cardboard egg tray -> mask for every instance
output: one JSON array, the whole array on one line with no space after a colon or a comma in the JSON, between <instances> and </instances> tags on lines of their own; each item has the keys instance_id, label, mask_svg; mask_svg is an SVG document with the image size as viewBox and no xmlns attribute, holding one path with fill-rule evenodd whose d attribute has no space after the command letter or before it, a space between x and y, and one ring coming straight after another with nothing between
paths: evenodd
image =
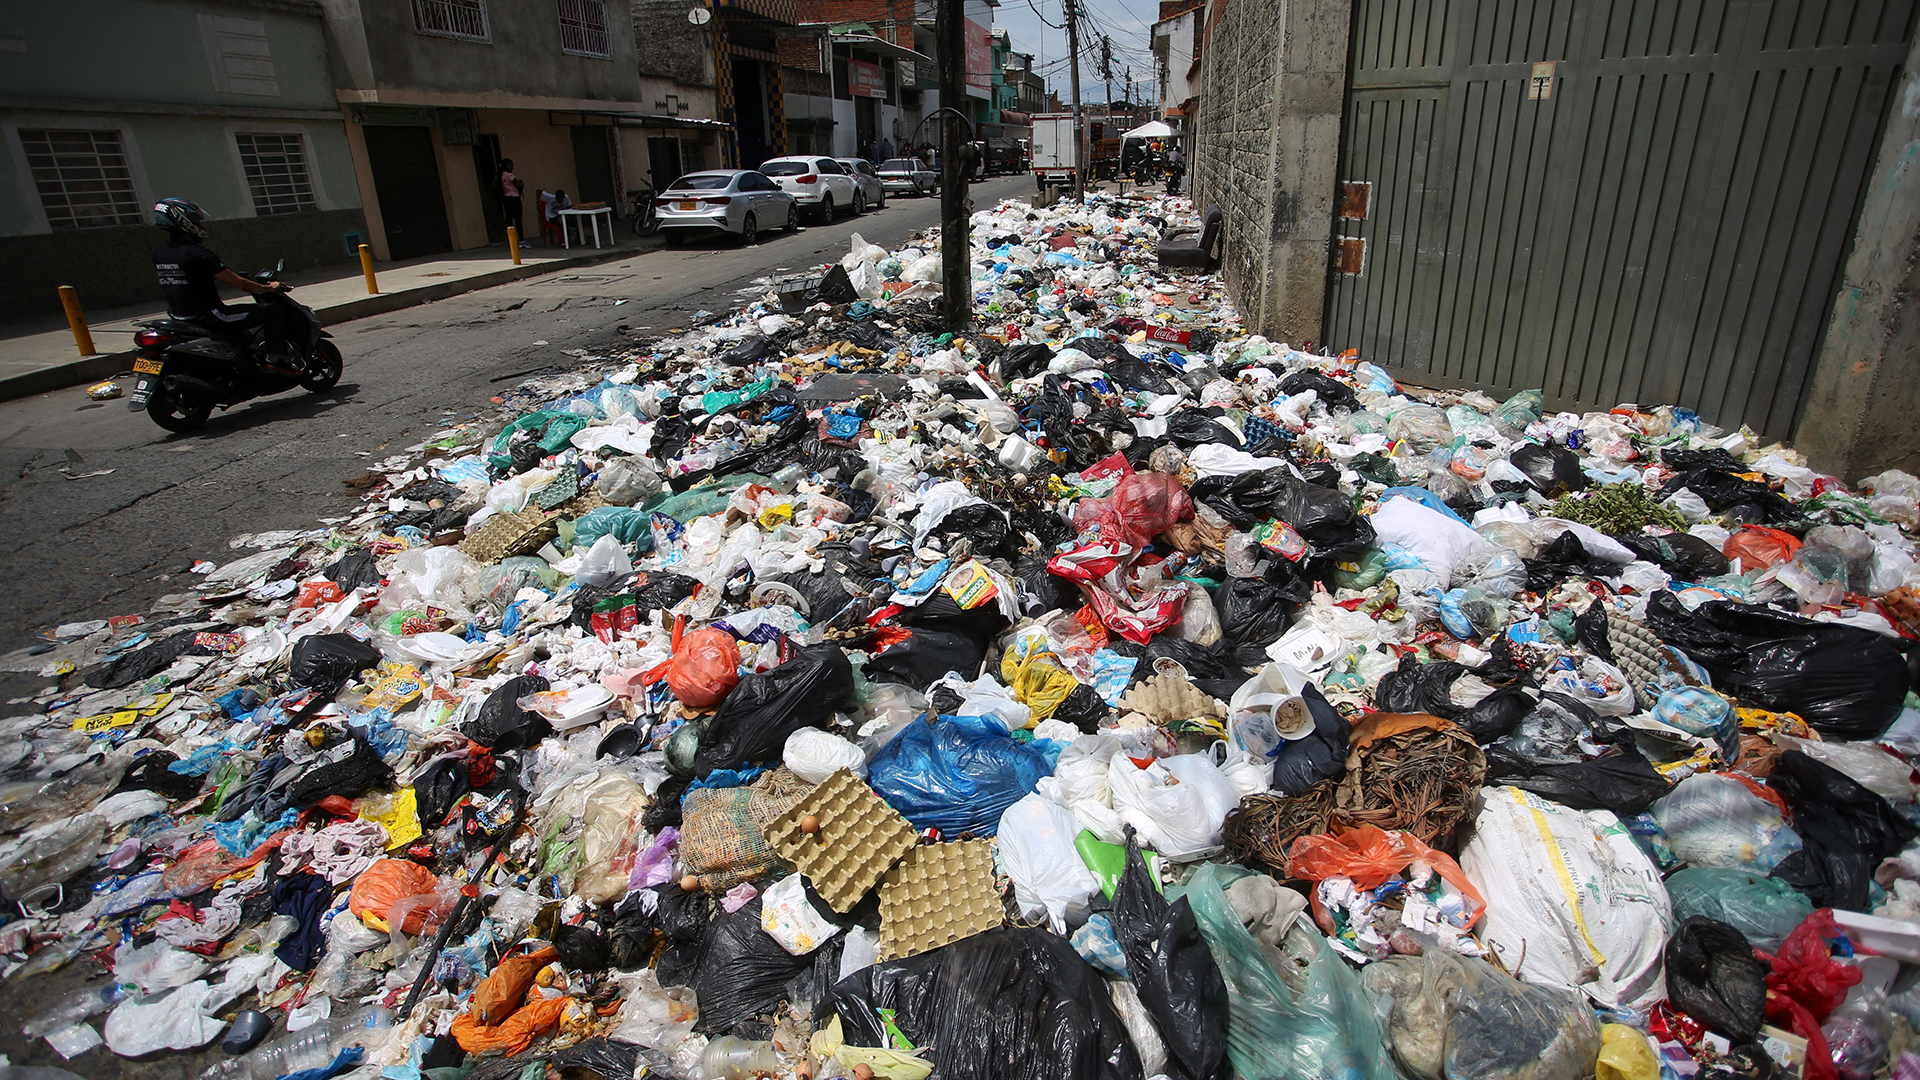
<instances>
[{"instance_id":1,"label":"cardboard egg tray","mask_svg":"<svg viewBox=\"0 0 1920 1080\"><path fill-rule=\"evenodd\" d=\"M848 913L918 841L912 825L851 771L843 768L835 772L762 830L768 844L780 856L793 864L837 913ZM820 820L819 832L809 835L801 832L800 821L811 814Z\"/></svg>"},{"instance_id":2,"label":"cardboard egg tray","mask_svg":"<svg viewBox=\"0 0 1920 1080\"><path fill-rule=\"evenodd\" d=\"M916 846L886 874L881 890L881 961L888 961L923 953L1002 925L1006 914L995 882L990 840L972 840Z\"/></svg>"},{"instance_id":3,"label":"cardboard egg tray","mask_svg":"<svg viewBox=\"0 0 1920 1080\"><path fill-rule=\"evenodd\" d=\"M509 556L530 553L555 536L557 529L556 525L536 509L518 512L502 512L488 519L477 531L460 542L457 547L467 556L484 565L494 564Z\"/></svg>"},{"instance_id":4,"label":"cardboard egg tray","mask_svg":"<svg viewBox=\"0 0 1920 1080\"><path fill-rule=\"evenodd\" d=\"M1196 687L1192 682L1176 673L1153 675L1130 688L1122 697L1119 705L1122 710L1137 712L1158 723L1202 717L1225 719L1228 713L1225 704Z\"/></svg>"}]
</instances>

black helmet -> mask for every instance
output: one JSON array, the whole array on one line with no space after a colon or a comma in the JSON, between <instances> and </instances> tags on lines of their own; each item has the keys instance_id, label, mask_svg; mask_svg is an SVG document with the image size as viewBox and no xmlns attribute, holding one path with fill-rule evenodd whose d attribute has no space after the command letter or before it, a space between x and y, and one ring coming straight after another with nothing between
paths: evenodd
<instances>
[{"instance_id":1,"label":"black helmet","mask_svg":"<svg viewBox=\"0 0 1920 1080\"><path fill-rule=\"evenodd\" d=\"M154 225L167 230L185 234L195 239L204 239L206 235L205 221L207 215L198 205L188 200L176 198L164 198L155 204L152 211Z\"/></svg>"}]
</instances>

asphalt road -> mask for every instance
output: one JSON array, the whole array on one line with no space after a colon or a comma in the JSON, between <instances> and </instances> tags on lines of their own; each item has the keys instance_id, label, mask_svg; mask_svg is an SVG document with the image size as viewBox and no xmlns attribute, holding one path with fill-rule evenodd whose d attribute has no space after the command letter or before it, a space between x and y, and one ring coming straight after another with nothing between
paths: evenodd
<instances>
[{"instance_id":1,"label":"asphalt road","mask_svg":"<svg viewBox=\"0 0 1920 1080\"><path fill-rule=\"evenodd\" d=\"M663 331L703 308L722 312L740 301L735 291L776 270L797 272L844 256L851 233L891 248L938 221L939 200L895 198L883 210L786 235L770 235L752 249L717 241L525 280L331 328L346 359L345 376L334 390L321 395L291 394L241 404L190 435L171 435L117 401L91 403L80 387L0 405L0 651L28 644L32 631L64 622L148 610L153 599L187 585L182 576L194 560L230 561L227 539L239 533L315 527L320 519L354 513L361 498L343 482L456 420L485 414L518 373L580 362L566 350L602 351L631 336L616 327ZM973 187L975 208L1034 193L1030 178L1016 175Z\"/></svg>"}]
</instances>

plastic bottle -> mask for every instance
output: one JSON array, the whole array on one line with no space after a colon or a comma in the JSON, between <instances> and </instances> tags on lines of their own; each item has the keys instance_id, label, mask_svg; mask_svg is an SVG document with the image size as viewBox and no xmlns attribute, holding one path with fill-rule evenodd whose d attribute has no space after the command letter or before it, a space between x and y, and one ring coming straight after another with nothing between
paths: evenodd
<instances>
[{"instance_id":1,"label":"plastic bottle","mask_svg":"<svg viewBox=\"0 0 1920 1080\"><path fill-rule=\"evenodd\" d=\"M65 1028L110 1009L132 994L130 987L118 984L110 984L102 987L81 989L62 998L47 1008L34 1014L20 1030L26 1038L33 1039Z\"/></svg>"},{"instance_id":2,"label":"plastic bottle","mask_svg":"<svg viewBox=\"0 0 1920 1080\"><path fill-rule=\"evenodd\" d=\"M200 1080L269 1080L303 1070L323 1067L332 1062L339 1051L353 1045L366 1045L371 1034L391 1027L391 1013L383 1007L374 1007L348 1015L332 1017L258 1047L245 1055L220 1061L202 1072Z\"/></svg>"},{"instance_id":3,"label":"plastic bottle","mask_svg":"<svg viewBox=\"0 0 1920 1080\"><path fill-rule=\"evenodd\" d=\"M778 1076L782 1067L770 1041L753 1042L729 1036L718 1036L708 1043L703 1063L704 1072L708 1080L746 1080L758 1076Z\"/></svg>"}]
</instances>

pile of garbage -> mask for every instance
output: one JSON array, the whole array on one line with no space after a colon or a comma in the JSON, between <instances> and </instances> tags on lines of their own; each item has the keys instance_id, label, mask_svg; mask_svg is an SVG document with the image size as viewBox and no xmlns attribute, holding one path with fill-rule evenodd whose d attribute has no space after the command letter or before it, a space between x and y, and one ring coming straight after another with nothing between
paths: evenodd
<instances>
[{"instance_id":1,"label":"pile of garbage","mask_svg":"<svg viewBox=\"0 0 1920 1080\"><path fill-rule=\"evenodd\" d=\"M454 425L369 469L362 512L309 531L248 535L150 611L53 629L29 659L51 685L0 739L0 887L9 980L92 964L102 976L22 1019L62 1055L220 1048L209 1080L539 1076L789 1077L1533 1080L1920 1076L1912 1025L1920 1019L1920 808L1916 806L1919 479L1893 470L1852 483L1814 472L1796 452L1668 405L1554 414L1532 390L1507 399L1404 387L1362 357L1317 355L1246 333L1215 277L1160 265L1163 234L1194 222L1183 200L1095 197L1043 209L1012 201L972 216L974 331L952 336L938 321L938 235L891 252L863 242L821 274L762 282L743 306L504 394L499 421Z\"/></svg>"}]
</instances>

